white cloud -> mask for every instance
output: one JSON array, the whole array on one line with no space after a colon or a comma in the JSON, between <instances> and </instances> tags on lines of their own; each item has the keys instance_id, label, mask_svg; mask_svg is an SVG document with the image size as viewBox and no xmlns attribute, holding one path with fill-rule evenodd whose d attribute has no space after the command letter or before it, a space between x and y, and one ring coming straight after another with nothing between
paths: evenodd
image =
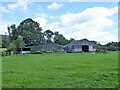
<instances>
[{"instance_id":1,"label":"white cloud","mask_svg":"<svg viewBox=\"0 0 120 90\"><path fill-rule=\"evenodd\" d=\"M40 24L41 25L39 26L44 28L46 24L47 20L44 18L37 17L37 18L32 19Z\"/></svg>"},{"instance_id":2,"label":"white cloud","mask_svg":"<svg viewBox=\"0 0 120 90\"><path fill-rule=\"evenodd\" d=\"M53 19L57 17L51 16L48 18Z\"/></svg>"},{"instance_id":3,"label":"white cloud","mask_svg":"<svg viewBox=\"0 0 120 90\"><path fill-rule=\"evenodd\" d=\"M8 33L8 29L7 28L8 25L0 25L0 34L4 34L3 35L6 33Z\"/></svg>"},{"instance_id":4,"label":"white cloud","mask_svg":"<svg viewBox=\"0 0 120 90\"><path fill-rule=\"evenodd\" d=\"M12 12L8 9L2 6L0 6L0 12L3 13L10 13Z\"/></svg>"},{"instance_id":5,"label":"white cloud","mask_svg":"<svg viewBox=\"0 0 120 90\"><path fill-rule=\"evenodd\" d=\"M53 31L58 31L62 34L67 38L70 39L70 38L74 38L79 40L84 38L88 38L89 40L93 40L100 41L100 43L104 44L109 42L112 41L117 41L117 38L114 36L107 30L105 32L105 28L109 27L109 28L113 26L115 24L112 19L107 18L119 12L117 11L118 7L115 7L110 9L102 7L95 7L93 8L89 8L85 10L82 12L75 14L71 13L62 15L59 19L60 19L60 22L56 22L49 24L47 24L45 28L46 30L49 29Z\"/></svg>"},{"instance_id":6,"label":"white cloud","mask_svg":"<svg viewBox=\"0 0 120 90\"><path fill-rule=\"evenodd\" d=\"M10 9L14 9L15 8L19 6L16 4L8 4L8 8Z\"/></svg>"},{"instance_id":7,"label":"white cloud","mask_svg":"<svg viewBox=\"0 0 120 90\"><path fill-rule=\"evenodd\" d=\"M57 9L63 6L63 4L55 3L50 4L52 5L48 5L48 9Z\"/></svg>"},{"instance_id":8,"label":"white cloud","mask_svg":"<svg viewBox=\"0 0 120 90\"><path fill-rule=\"evenodd\" d=\"M100 43L104 45L105 44L109 42L115 41L113 42L118 42L118 36L116 37L110 34L109 34L106 36L102 37L98 39L97 39Z\"/></svg>"},{"instance_id":9,"label":"white cloud","mask_svg":"<svg viewBox=\"0 0 120 90\"><path fill-rule=\"evenodd\" d=\"M18 0L18 2L17 3L9 4L8 3L8 8L12 10L15 10L16 8L19 9L24 9L24 11L26 11L28 6L31 2L27 0Z\"/></svg>"}]
</instances>

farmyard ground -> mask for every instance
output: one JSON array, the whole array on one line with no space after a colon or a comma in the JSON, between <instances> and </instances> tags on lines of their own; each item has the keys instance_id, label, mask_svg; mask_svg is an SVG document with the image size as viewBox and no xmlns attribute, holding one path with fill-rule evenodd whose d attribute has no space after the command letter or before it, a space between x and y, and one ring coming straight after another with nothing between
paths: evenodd
<instances>
[{"instance_id":1,"label":"farmyard ground","mask_svg":"<svg viewBox=\"0 0 120 90\"><path fill-rule=\"evenodd\" d=\"M100 54L82 53L79 54L75 53L62 53L42 54L36 54L18 55L6 56L2 58L2 65L3 69L2 78L3 88L90 88L88 87L95 88L116 88L118 84L118 52L116 51L117 52L112 52L104 54Z\"/></svg>"}]
</instances>

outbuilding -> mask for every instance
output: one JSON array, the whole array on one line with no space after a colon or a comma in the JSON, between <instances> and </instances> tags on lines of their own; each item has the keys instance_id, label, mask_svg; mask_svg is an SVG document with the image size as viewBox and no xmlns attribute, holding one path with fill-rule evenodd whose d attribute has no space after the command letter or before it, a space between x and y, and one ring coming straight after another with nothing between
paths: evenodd
<instances>
[{"instance_id":1,"label":"outbuilding","mask_svg":"<svg viewBox=\"0 0 120 90\"><path fill-rule=\"evenodd\" d=\"M53 49L63 50L62 49L63 46L58 44L51 43L49 44L45 44L41 45L31 46L22 47L21 49L21 53L26 53L35 52L39 50Z\"/></svg>"},{"instance_id":2,"label":"outbuilding","mask_svg":"<svg viewBox=\"0 0 120 90\"><path fill-rule=\"evenodd\" d=\"M86 39L81 39L83 40L76 40L64 46L63 49L67 52L77 52L82 51L87 52L92 51L96 51L97 46L96 48L96 46L97 45L92 42Z\"/></svg>"}]
</instances>

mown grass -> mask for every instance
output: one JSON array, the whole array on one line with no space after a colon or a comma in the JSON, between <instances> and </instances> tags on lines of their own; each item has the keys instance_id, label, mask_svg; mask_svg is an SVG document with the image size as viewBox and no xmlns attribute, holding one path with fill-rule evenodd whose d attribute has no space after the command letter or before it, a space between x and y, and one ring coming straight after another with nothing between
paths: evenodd
<instances>
[{"instance_id":1,"label":"mown grass","mask_svg":"<svg viewBox=\"0 0 120 90\"><path fill-rule=\"evenodd\" d=\"M100 54L80 53L81 54L73 53L63 53L43 54L36 54L18 55L6 56L2 58L3 69L2 78L3 79L2 82L3 83L2 87L5 88L90 88L88 87L95 88L117 88L118 82L118 52L109 52L111 53L104 54Z\"/></svg>"}]
</instances>

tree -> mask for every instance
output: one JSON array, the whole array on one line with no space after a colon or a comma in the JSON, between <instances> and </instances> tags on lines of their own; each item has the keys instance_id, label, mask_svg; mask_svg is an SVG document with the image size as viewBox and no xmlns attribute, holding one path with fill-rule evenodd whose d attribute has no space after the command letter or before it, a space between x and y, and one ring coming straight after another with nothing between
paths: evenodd
<instances>
[{"instance_id":1,"label":"tree","mask_svg":"<svg viewBox=\"0 0 120 90\"><path fill-rule=\"evenodd\" d=\"M22 37L20 35L17 40L14 40L11 42L10 43L8 46L8 50L10 51L14 51L15 54L19 49L20 51L20 48L25 46L25 44Z\"/></svg>"},{"instance_id":2,"label":"tree","mask_svg":"<svg viewBox=\"0 0 120 90\"><path fill-rule=\"evenodd\" d=\"M97 45L97 50L96 51L98 52L103 51L102 47L103 47L99 42Z\"/></svg>"},{"instance_id":3,"label":"tree","mask_svg":"<svg viewBox=\"0 0 120 90\"><path fill-rule=\"evenodd\" d=\"M95 44L99 43L98 42L93 40L94 41L90 41L93 42Z\"/></svg>"},{"instance_id":4,"label":"tree","mask_svg":"<svg viewBox=\"0 0 120 90\"><path fill-rule=\"evenodd\" d=\"M109 48L107 49L110 51L115 51L119 50L119 42L110 42L104 45Z\"/></svg>"},{"instance_id":5,"label":"tree","mask_svg":"<svg viewBox=\"0 0 120 90\"><path fill-rule=\"evenodd\" d=\"M43 44L45 42L44 35L41 31L42 31L42 27L41 29L40 24L34 21L30 18L27 19L22 21L18 27L14 26L16 25L14 24L10 26L8 26L8 30L9 36L11 40L18 40L16 39L20 36L22 36L24 41L26 44L27 45L32 45Z\"/></svg>"},{"instance_id":6,"label":"tree","mask_svg":"<svg viewBox=\"0 0 120 90\"><path fill-rule=\"evenodd\" d=\"M3 48L7 48L10 42L10 39L8 35L1 35L2 37L2 46Z\"/></svg>"},{"instance_id":7,"label":"tree","mask_svg":"<svg viewBox=\"0 0 120 90\"><path fill-rule=\"evenodd\" d=\"M22 37L20 35L17 40L15 42L17 48L20 48L25 46L25 44Z\"/></svg>"},{"instance_id":8,"label":"tree","mask_svg":"<svg viewBox=\"0 0 120 90\"><path fill-rule=\"evenodd\" d=\"M74 38L70 38L70 41L69 39L67 44L76 40Z\"/></svg>"},{"instance_id":9,"label":"tree","mask_svg":"<svg viewBox=\"0 0 120 90\"><path fill-rule=\"evenodd\" d=\"M112 45L111 44L108 48L109 51L116 51L118 49Z\"/></svg>"},{"instance_id":10,"label":"tree","mask_svg":"<svg viewBox=\"0 0 120 90\"><path fill-rule=\"evenodd\" d=\"M44 33L44 37L45 35L47 39L47 43L52 43L52 40L51 39L54 34L51 30L46 30Z\"/></svg>"},{"instance_id":11,"label":"tree","mask_svg":"<svg viewBox=\"0 0 120 90\"><path fill-rule=\"evenodd\" d=\"M8 50L11 51L13 51L15 54L17 51L17 49L15 40L11 42L10 43L8 47Z\"/></svg>"},{"instance_id":12,"label":"tree","mask_svg":"<svg viewBox=\"0 0 120 90\"><path fill-rule=\"evenodd\" d=\"M59 32L55 32L54 35L55 35L54 38L54 43L62 45L66 45L68 41L62 34L59 34Z\"/></svg>"},{"instance_id":13,"label":"tree","mask_svg":"<svg viewBox=\"0 0 120 90\"><path fill-rule=\"evenodd\" d=\"M18 31L15 25L16 24L12 24L12 25L7 27L8 29L9 37L10 41L15 40L17 39L19 35L18 36Z\"/></svg>"},{"instance_id":14,"label":"tree","mask_svg":"<svg viewBox=\"0 0 120 90\"><path fill-rule=\"evenodd\" d=\"M29 45L43 44L43 40L44 36L43 37L41 30L42 32L42 28L41 28L39 23L36 22L29 18L21 22L19 26L18 27L19 32L20 30L20 34L23 38L26 44Z\"/></svg>"}]
</instances>

